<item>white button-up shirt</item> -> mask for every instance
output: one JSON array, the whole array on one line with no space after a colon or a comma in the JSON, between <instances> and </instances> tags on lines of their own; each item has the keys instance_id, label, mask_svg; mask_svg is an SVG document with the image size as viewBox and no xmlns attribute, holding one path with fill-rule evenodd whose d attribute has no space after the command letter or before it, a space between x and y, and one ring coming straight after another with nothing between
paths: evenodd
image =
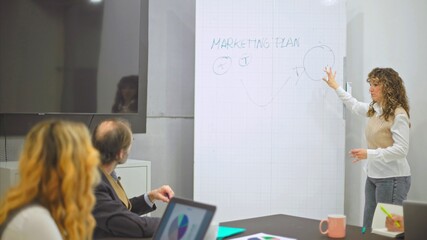
<instances>
[{"instance_id":1,"label":"white button-up shirt","mask_svg":"<svg viewBox=\"0 0 427 240\"><path fill-rule=\"evenodd\" d=\"M409 135L410 123L408 117L403 114L397 114L395 118L390 130L391 130L392 138L394 142L393 145L386 148L367 149L367 164L365 169L367 172L368 177L375 178L402 177L411 175L409 165L406 158L409 148ZM369 109L369 103L359 102L341 87L336 89L337 96L342 100L346 107L354 113L361 116L367 117L367 113ZM380 116L383 112L382 107L375 103L373 107L374 108L376 116Z\"/></svg>"}]
</instances>

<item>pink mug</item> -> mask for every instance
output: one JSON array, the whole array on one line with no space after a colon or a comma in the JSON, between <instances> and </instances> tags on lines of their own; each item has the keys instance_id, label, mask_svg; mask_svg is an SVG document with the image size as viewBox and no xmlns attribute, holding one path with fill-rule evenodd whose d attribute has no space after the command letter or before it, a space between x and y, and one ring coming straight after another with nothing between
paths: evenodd
<instances>
[{"instance_id":1,"label":"pink mug","mask_svg":"<svg viewBox=\"0 0 427 240\"><path fill-rule=\"evenodd\" d=\"M320 224L319 225L319 229L322 234L326 234L331 238L344 238L346 235L346 215L332 214L328 215L328 219L321 220ZM327 223L327 227L326 231L322 231L322 225L325 221Z\"/></svg>"}]
</instances>

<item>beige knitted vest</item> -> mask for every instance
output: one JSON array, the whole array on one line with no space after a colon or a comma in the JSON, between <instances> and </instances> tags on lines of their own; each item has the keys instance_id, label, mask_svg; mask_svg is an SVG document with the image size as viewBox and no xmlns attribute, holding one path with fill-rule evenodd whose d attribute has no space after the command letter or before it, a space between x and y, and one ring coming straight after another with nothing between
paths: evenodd
<instances>
[{"instance_id":1,"label":"beige knitted vest","mask_svg":"<svg viewBox=\"0 0 427 240\"><path fill-rule=\"evenodd\" d=\"M395 115L390 117L387 122L383 117L373 116L369 118L367 125L365 129L365 133L368 146L369 149L384 148L388 147L393 145L393 141L391 131L391 126L393 125L395 116L399 114L403 114L407 115L406 111L403 108L399 107L395 109Z\"/></svg>"}]
</instances>

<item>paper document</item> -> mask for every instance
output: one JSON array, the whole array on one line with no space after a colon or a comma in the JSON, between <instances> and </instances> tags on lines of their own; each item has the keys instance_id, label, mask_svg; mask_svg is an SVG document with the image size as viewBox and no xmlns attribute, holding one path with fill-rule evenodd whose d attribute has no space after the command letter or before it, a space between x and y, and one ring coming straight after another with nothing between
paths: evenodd
<instances>
[{"instance_id":1,"label":"paper document","mask_svg":"<svg viewBox=\"0 0 427 240\"><path fill-rule=\"evenodd\" d=\"M385 225L387 215L381 210L380 206L382 206L390 213L394 215L399 215L403 216L403 207L398 205L388 204L382 203L378 203L374 213L374 216L372 226L372 233L373 233L389 237L393 237L393 238L402 233L403 232L394 232L388 231Z\"/></svg>"},{"instance_id":2,"label":"paper document","mask_svg":"<svg viewBox=\"0 0 427 240\"><path fill-rule=\"evenodd\" d=\"M297 240L293 238L288 238L274 235L262 233L253 234L253 235L237 238L230 239L233 240L269 240Z\"/></svg>"}]
</instances>

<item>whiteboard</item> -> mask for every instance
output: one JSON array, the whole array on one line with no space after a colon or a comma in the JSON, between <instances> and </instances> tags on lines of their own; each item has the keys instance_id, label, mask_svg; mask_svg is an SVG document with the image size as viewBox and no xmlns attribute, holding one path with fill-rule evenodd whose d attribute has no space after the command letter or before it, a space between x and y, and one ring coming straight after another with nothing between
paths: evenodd
<instances>
[{"instance_id":1,"label":"whiteboard","mask_svg":"<svg viewBox=\"0 0 427 240\"><path fill-rule=\"evenodd\" d=\"M254 217L278 213L320 219L331 213L343 213L344 205L344 130L343 107L336 94L321 81L324 66L331 66L342 75L345 50L345 5L344 1L286 0L241 0L225 1L198 0L196 4L196 51L195 88L194 199L217 205L216 221L223 221ZM338 82L343 76L337 75Z\"/></svg>"}]
</instances>

